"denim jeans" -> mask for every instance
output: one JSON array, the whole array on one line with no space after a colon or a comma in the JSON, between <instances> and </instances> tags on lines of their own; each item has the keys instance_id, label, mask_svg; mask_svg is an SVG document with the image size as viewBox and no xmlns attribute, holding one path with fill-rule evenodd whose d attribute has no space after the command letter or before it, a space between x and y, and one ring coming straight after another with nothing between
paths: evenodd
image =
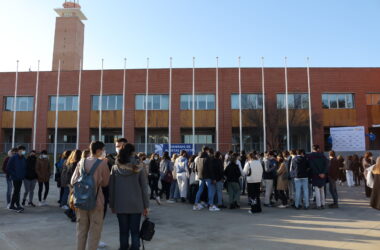
<instances>
[{"instance_id":1,"label":"denim jeans","mask_svg":"<svg viewBox=\"0 0 380 250\"><path fill-rule=\"evenodd\" d=\"M300 206L301 194L301 187L303 191L303 197L304 207L309 207L309 191L308 178L294 178L295 190L295 207L299 207Z\"/></svg>"},{"instance_id":2,"label":"denim jeans","mask_svg":"<svg viewBox=\"0 0 380 250\"><path fill-rule=\"evenodd\" d=\"M37 181L37 179L31 180L24 179L23 181L24 183L24 187L25 191L23 196L23 200L27 200L26 199L29 193L29 202L31 203L33 202L34 192Z\"/></svg>"},{"instance_id":3,"label":"denim jeans","mask_svg":"<svg viewBox=\"0 0 380 250\"><path fill-rule=\"evenodd\" d=\"M217 203L217 205L223 205L223 190L224 182L222 181L218 181L215 186L216 186Z\"/></svg>"},{"instance_id":4,"label":"denim jeans","mask_svg":"<svg viewBox=\"0 0 380 250\"><path fill-rule=\"evenodd\" d=\"M180 198L180 194L177 180L173 180L173 182L171 182L170 191L170 199L178 199Z\"/></svg>"},{"instance_id":5,"label":"denim jeans","mask_svg":"<svg viewBox=\"0 0 380 250\"><path fill-rule=\"evenodd\" d=\"M140 227L141 215L140 213L138 214L117 214L119 225L120 250L138 250L140 246L139 235ZM131 246L129 249L129 238L131 234Z\"/></svg>"},{"instance_id":6,"label":"denim jeans","mask_svg":"<svg viewBox=\"0 0 380 250\"><path fill-rule=\"evenodd\" d=\"M10 204L11 202L11 197L13 188L13 184L11 178L9 177L7 178L6 179L7 185L7 189L6 196L7 204Z\"/></svg>"},{"instance_id":7,"label":"denim jeans","mask_svg":"<svg viewBox=\"0 0 380 250\"><path fill-rule=\"evenodd\" d=\"M201 179L203 180L199 180L199 189L196 195L195 205L196 204L198 204L200 200L201 196L203 192L204 186L207 185L208 191L208 204L211 205L209 206L214 205L213 198L215 194L215 184L213 184L211 179Z\"/></svg>"},{"instance_id":8,"label":"denim jeans","mask_svg":"<svg viewBox=\"0 0 380 250\"><path fill-rule=\"evenodd\" d=\"M70 191L69 187L67 186L68 187L63 187L63 196L62 194L60 205L63 206L68 204L68 198Z\"/></svg>"},{"instance_id":9,"label":"denim jeans","mask_svg":"<svg viewBox=\"0 0 380 250\"><path fill-rule=\"evenodd\" d=\"M338 194L336 185L336 181L331 179L330 178L329 185L329 190L334 202L334 204L338 204Z\"/></svg>"}]
</instances>

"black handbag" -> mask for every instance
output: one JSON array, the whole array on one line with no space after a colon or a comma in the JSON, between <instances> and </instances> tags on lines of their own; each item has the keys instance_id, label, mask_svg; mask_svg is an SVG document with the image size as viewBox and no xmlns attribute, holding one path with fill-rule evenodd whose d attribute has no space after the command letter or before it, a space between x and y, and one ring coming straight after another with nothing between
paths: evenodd
<instances>
[{"instance_id":1,"label":"black handbag","mask_svg":"<svg viewBox=\"0 0 380 250\"><path fill-rule=\"evenodd\" d=\"M148 217L146 217L141 226L140 233L140 237L142 242L143 248L145 250L144 241L151 241L155 233L155 225L154 223L150 221Z\"/></svg>"}]
</instances>

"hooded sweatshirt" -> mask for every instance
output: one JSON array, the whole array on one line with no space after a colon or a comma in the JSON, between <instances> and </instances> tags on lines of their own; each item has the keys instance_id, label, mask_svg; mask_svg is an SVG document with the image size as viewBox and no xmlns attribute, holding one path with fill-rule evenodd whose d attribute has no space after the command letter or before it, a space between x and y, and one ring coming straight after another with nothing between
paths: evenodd
<instances>
[{"instance_id":1,"label":"hooded sweatshirt","mask_svg":"<svg viewBox=\"0 0 380 250\"><path fill-rule=\"evenodd\" d=\"M149 208L149 199L148 192L147 175L144 166L133 157L130 157L128 164L122 164L117 161L112 168L111 173L109 187L110 197L110 208L114 210L115 213L120 214L131 214L142 213L145 209Z\"/></svg>"}]
</instances>

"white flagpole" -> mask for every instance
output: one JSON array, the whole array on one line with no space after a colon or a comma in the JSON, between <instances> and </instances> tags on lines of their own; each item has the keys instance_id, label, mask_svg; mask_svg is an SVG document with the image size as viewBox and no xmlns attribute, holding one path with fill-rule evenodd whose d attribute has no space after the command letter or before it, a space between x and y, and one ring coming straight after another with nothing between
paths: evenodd
<instances>
[{"instance_id":1,"label":"white flagpole","mask_svg":"<svg viewBox=\"0 0 380 250\"><path fill-rule=\"evenodd\" d=\"M266 152L267 150L266 130L266 109L265 94L265 90L264 65L264 57L261 57L262 69L262 102L263 111L262 109L263 115L262 117L263 121L263 152Z\"/></svg>"},{"instance_id":2,"label":"white flagpole","mask_svg":"<svg viewBox=\"0 0 380 250\"><path fill-rule=\"evenodd\" d=\"M80 135L80 110L81 104L80 106L81 98L81 91L82 73L82 60L80 60L79 71L78 88L78 96L77 119L77 131L76 149L79 149Z\"/></svg>"},{"instance_id":3,"label":"white flagpole","mask_svg":"<svg viewBox=\"0 0 380 250\"><path fill-rule=\"evenodd\" d=\"M240 151L244 150L243 139L242 122L242 97L241 80L241 58L239 55L238 59L238 63L239 79L239 126L240 144Z\"/></svg>"},{"instance_id":4,"label":"white flagpole","mask_svg":"<svg viewBox=\"0 0 380 250\"><path fill-rule=\"evenodd\" d=\"M103 87L103 79L104 63L104 59L102 59L101 68L101 72L100 87L99 104L99 126L98 124L99 139L97 140L102 141L102 105Z\"/></svg>"},{"instance_id":5,"label":"white flagpole","mask_svg":"<svg viewBox=\"0 0 380 250\"><path fill-rule=\"evenodd\" d=\"M307 58L307 69L308 87L308 92L309 110L309 120L310 138L310 150L312 150L313 144L313 135L312 118L312 114L311 97L311 90L310 75L309 58L308 56Z\"/></svg>"},{"instance_id":6,"label":"white flagpole","mask_svg":"<svg viewBox=\"0 0 380 250\"><path fill-rule=\"evenodd\" d=\"M192 78L192 142L193 154L196 155L195 140L195 57L193 57L193 61Z\"/></svg>"},{"instance_id":7,"label":"white flagpole","mask_svg":"<svg viewBox=\"0 0 380 250\"><path fill-rule=\"evenodd\" d=\"M171 111L172 103L172 57L170 57L170 62L169 79L169 119L168 123L169 132L168 130L169 148L169 155L171 155L171 139L172 141L171 133L172 127L171 129L172 121L172 109Z\"/></svg>"},{"instance_id":8,"label":"white flagpole","mask_svg":"<svg viewBox=\"0 0 380 250\"><path fill-rule=\"evenodd\" d=\"M216 151L219 151L219 57L216 57Z\"/></svg>"},{"instance_id":9,"label":"white flagpole","mask_svg":"<svg viewBox=\"0 0 380 250\"><path fill-rule=\"evenodd\" d=\"M145 152L147 155L148 147L148 102L149 84L149 58L147 58L146 78L146 86L145 103Z\"/></svg>"},{"instance_id":10,"label":"white flagpole","mask_svg":"<svg viewBox=\"0 0 380 250\"><path fill-rule=\"evenodd\" d=\"M36 83L35 101L34 106L34 116L33 133L33 150L37 149L36 148L36 133L37 121L38 105L38 101L39 83L39 74L40 60L38 60L37 70Z\"/></svg>"},{"instance_id":11,"label":"white flagpole","mask_svg":"<svg viewBox=\"0 0 380 250\"><path fill-rule=\"evenodd\" d=\"M59 103L60 86L60 82L61 64L61 60L59 60L58 65L58 69L57 84L56 99L55 121L55 125L54 144L54 165L57 161L57 152L58 128ZM56 168L54 168L54 175L56 171Z\"/></svg>"},{"instance_id":12,"label":"white flagpole","mask_svg":"<svg viewBox=\"0 0 380 250\"><path fill-rule=\"evenodd\" d=\"M13 118L12 135L12 148L16 147L15 146L15 134L16 122L16 118L17 100L18 82L18 76L19 60L17 60L16 63L16 67L15 84L15 89L13 103Z\"/></svg>"},{"instance_id":13,"label":"white flagpole","mask_svg":"<svg viewBox=\"0 0 380 250\"><path fill-rule=\"evenodd\" d=\"M288 94L288 84L287 67L287 57L285 57L285 97L286 113L286 117L287 135L287 150L290 150L290 136L289 119L289 111Z\"/></svg>"},{"instance_id":14,"label":"white flagpole","mask_svg":"<svg viewBox=\"0 0 380 250\"><path fill-rule=\"evenodd\" d=\"M128 59L124 58L124 64L123 81L123 91L122 112L122 138L125 138L125 104L126 92L125 94L126 88L126 68L127 60Z\"/></svg>"}]
</instances>

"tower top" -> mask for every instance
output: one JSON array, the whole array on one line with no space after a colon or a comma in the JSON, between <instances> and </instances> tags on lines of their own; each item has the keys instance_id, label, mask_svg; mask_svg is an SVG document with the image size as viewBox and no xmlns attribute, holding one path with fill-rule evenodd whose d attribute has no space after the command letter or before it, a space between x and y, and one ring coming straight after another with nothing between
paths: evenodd
<instances>
[{"instance_id":1,"label":"tower top","mask_svg":"<svg viewBox=\"0 0 380 250\"><path fill-rule=\"evenodd\" d=\"M54 9L57 14L61 17L71 17L75 16L79 18L81 20L87 20L86 16L84 14L81 10L81 5L80 7L79 3L70 1L65 1L63 4L63 8L58 8Z\"/></svg>"}]
</instances>

